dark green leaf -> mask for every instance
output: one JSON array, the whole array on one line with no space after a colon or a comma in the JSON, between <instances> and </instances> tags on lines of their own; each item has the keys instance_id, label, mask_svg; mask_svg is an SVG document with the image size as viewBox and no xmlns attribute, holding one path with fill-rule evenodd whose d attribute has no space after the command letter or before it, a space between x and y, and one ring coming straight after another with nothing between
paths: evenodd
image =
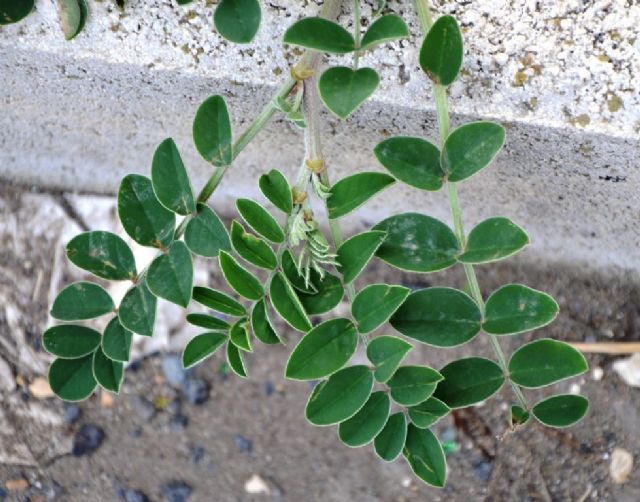
<instances>
[{"instance_id":1,"label":"dark green leaf","mask_svg":"<svg viewBox=\"0 0 640 502\"><path fill-rule=\"evenodd\" d=\"M115 308L113 301L107 292L100 286L93 283L81 281L73 283L64 288L58 295L54 301L50 314L56 319L68 321L92 319L113 311Z\"/></svg>"},{"instance_id":2,"label":"dark green leaf","mask_svg":"<svg viewBox=\"0 0 640 502\"><path fill-rule=\"evenodd\" d=\"M375 451L379 457L388 462L395 460L403 450L407 433L407 426L405 416L401 411L390 416L386 424L380 433L376 437L374 441Z\"/></svg>"},{"instance_id":3,"label":"dark green leaf","mask_svg":"<svg viewBox=\"0 0 640 502\"><path fill-rule=\"evenodd\" d=\"M277 273L271 280L269 295L272 304L277 313L291 326L299 331L306 332L311 329L311 325L306 313L298 297L292 287L287 280L281 273Z\"/></svg>"},{"instance_id":4,"label":"dark green leaf","mask_svg":"<svg viewBox=\"0 0 640 502\"><path fill-rule=\"evenodd\" d=\"M440 164L440 150L433 144L421 138L397 136L383 141L375 147L374 152L380 163L396 178L411 186L428 191L437 191L443 186L444 174Z\"/></svg>"},{"instance_id":5,"label":"dark green leaf","mask_svg":"<svg viewBox=\"0 0 640 502\"><path fill-rule=\"evenodd\" d=\"M305 280L300 273L292 254L288 249L285 249L281 258L281 264L282 270L287 279L294 288L302 292L312 294L317 292L317 288L310 280L310 284L305 284Z\"/></svg>"},{"instance_id":6,"label":"dark green leaf","mask_svg":"<svg viewBox=\"0 0 640 502\"><path fill-rule=\"evenodd\" d=\"M570 426L580 421L585 415L587 411L589 403L585 397L578 395L554 395L539 402L532 408L533 415L543 424L552 427L560 428Z\"/></svg>"},{"instance_id":7,"label":"dark green leaf","mask_svg":"<svg viewBox=\"0 0 640 502\"><path fill-rule=\"evenodd\" d=\"M93 356L93 371L94 377L99 384L105 389L118 394L124 377L124 371L122 362L109 359L99 347L95 352Z\"/></svg>"},{"instance_id":8,"label":"dark green leaf","mask_svg":"<svg viewBox=\"0 0 640 502\"><path fill-rule=\"evenodd\" d=\"M458 240L452 230L446 225L437 219L418 213L403 213L386 219L376 225L373 229L387 232L387 237L376 253L380 259L399 269L417 272L431 272L445 269L456 263L456 257L460 252Z\"/></svg>"},{"instance_id":9,"label":"dark green leaf","mask_svg":"<svg viewBox=\"0 0 640 502\"><path fill-rule=\"evenodd\" d=\"M395 182L395 179L387 174L374 172L362 172L343 178L334 185L331 189L331 193L326 202L330 218L335 219L345 215L360 206L377 193Z\"/></svg>"},{"instance_id":10,"label":"dark green leaf","mask_svg":"<svg viewBox=\"0 0 640 502\"><path fill-rule=\"evenodd\" d=\"M355 42L351 34L339 25L329 20L318 17L307 17L298 21L288 28L285 33L283 41L288 44L300 46L311 49L338 54L345 54L351 52L355 49Z\"/></svg>"},{"instance_id":11,"label":"dark green leaf","mask_svg":"<svg viewBox=\"0 0 640 502\"><path fill-rule=\"evenodd\" d=\"M243 219L254 231L270 241L277 243L282 243L285 237L283 231L273 216L260 205L254 201L249 199L237 199L236 206Z\"/></svg>"},{"instance_id":12,"label":"dark green leaf","mask_svg":"<svg viewBox=\"0 0 640 502\"><path fill-rule=\"evenodd\" d=\"M267 199L278 208L287 214L291 213L293 209L292 193L288 181L282 173L275 169L273 169L267 173L260 176L259 183L260 189Z\"/></svg>"},{"instance_id":13,"label":"dark green leaf","mask_svg":"<svg viewBox=\"0 0 640 502\"><path fill-rule=\"evenodd\" d=\"M338 305L344 296L344 289L339 278L329 273L325 273L324 279L320 279L319 275L315 270L311 270L311 282L316 286L317 292L310 294L300 292L298 295L299 299L308 315L318 315L328 312Z\"/></svg>"},{"instance_id":14,"label":"dark green leaf","mask_svg":"<svg viewBox=\"0 0 640 502\"><path fill-rule=\"evenodd\" d=\"M445 455L442 446L437 438L431 430L418 428L413 424L409 424L405 446L403 450L403 454L410 466L413 472L423 481L429 485L441 488L446 484L447 470Z\"/></svg>"},{"instance_id":15,"label":"dark green leaf","mask_svg":"<svg viewBox=\"0 0 640 502\"><path fill-rule=\"evenodd\" d=\"M164 207L157 199L150 179L136 174L131 174L122 179L118 194L118 214L125 230L132 239L143 246L151 246L160 248L169 246L173 238L175 223L175 214Z\"/></svg>"},{"instance_id":16,"label":"dark green leaf","mask_svg":"<svg viewBox=\"0 0 640 502\"><path fill-rule=\"evenodd\" d=\"M412 345L405 341L397 337L391 336L380 336L373 339L367 346L367 357L376 368L374 374L376 381L381 382L386 382L394 373L408 352L412 349Z\"/></svg>"},{"instance_id":17,"label":"dark green leaf","mask_svg":"<svg viewBox=\"0 0 640 502\"><path fill-rule=\"evenodd\" d=\"M481 326L481 313L476 303L466 294L456 289L443 287L433 287L413 292L391 318L390 322L393 327L404 335L430 345L441 347L453 347L467 342L479 333Z\"/></svg>"},{"instance_id":18,"label":"dark green leaf","mask_svg":"<svg viewBox=\"0 0 640 502\"><path fill-rule=\"evenodd\" d=\"M228 283L239 295L251 300L258 300L264 296L264 290L259 279L240 265L231 255L224 251L220 251L219 258L220 267L225 278Z\"/></svg>"},{"instance_id":19,"label":"dark green leaf","mask_svg":"<svg viewBox=\"0 0 640 502\"><path fill-rule=\"evenodd\" d=\"M229 332L229 336L230 342L234 344L238 348L245 351L250 352L252 351L251 343L247 327L248 322L246 318L243 318L233 324Z\"/></svg>"},{"instance_id":20,"label":"dark green leaf","mask_svg":"<svg viewBox=\"0 0 640 502\"><path fill-rule=\"evenodd\" d=\"M357 294L352 304L352 314L358 325L358 331L362 333L368 333L373 331L386 322L389 318L400 306L407 297L410 291L408 288L400 286L391 286L384 284L374 284L366 287Z\"/></svg>"},{"instance_id":21,"label":"dark green leaf","mask_svg":"<svg viewBox=\"0 0 640 502\"><path fill-rule=\"evenodd\" d=\"M494 362L488 359L477 357L472 357L453 361L442 368L440 372L445 379L438 384L434 396L445 403L451 408L463 408L483 401L489 398L497 392L503 384L505 379L501 368Z\"/></svg>"},{"instance_id":22,"label":"dark green leaf","mask_svg":"<svg viewBox=\"0 0 640 502\"><path fill-rule=\"evenodd\" d=\"M408 408L409 416L416 427L422 428L422 429L430 427L450 412L450 408L444 403L435 397L431 397L423 402L409 408Z\"/></svg>"},{"instance_id":23,"label":"dark green leaf","mask_svg":"<svg viewBox=\"0 0 640 502\"><path fill-rule=\"evenodd\" d=\"M191 254L184 242L176 240L169 248L166 254L159 255L150 265L146 275L148 288L154 295L186 308L191 300L193 279L193 266Z\"/></svg>"},{"instance_id":24,"label":"dark green leaf","mask_svg":"<svg viewBox=\"0 0 640 502\"><path fill-rule=\"evenodd\" d=\"M231 251L231 245L227 231L219 218L215 212L205 204L197 203L197 215L191 218L187 224L184 237L185 242L192 252L201 256L210 257L217 257L220 250Z\"/></svg>"},{"instance_id":25,"label":"dark green leaf","mask_svg":"<svg viewBox=\"0 0 640 502\"><path fill-rule=\"evenodd\" d=\"M384 427L389 417L390 405L390 400L387 394L383 391L378 391L372 393L367 401L361 409L353 416L347 420L339 424L338 432L340 440L347 445L351 447L356 447L363 446L371 442L380 432Z\"/></svg>"},{"instance_id":26,"label":"dark green leaf","mask_svg":"<svg viewBox=\"0 0 640 502\"><path fill-rule=\"evenodd\" d=\"M515 427L523 425L528 422L530 417L530 413L519 405L512 405L510 408L510 417L509 419L511 427Z\"/></svg>"},{"instance_id":27,"label":"dark green leaf","mask_svg":"<svg viewBox=\"0 0 640 502\"><path fill-rule=\"evenodd\" d=\"M360 273L364 269L371 258L381 245L386 237L386 232L374 230L362 233L351 237L340 246L337 252L337 261L339 265L338 269L343 276L343 280L345 284L352 282Z\"/></svg>"},{"instance_id":28,"label":"dark green leaf","mask_svg":"<svg viewBox=\"0 0 640 502\"><path fill-rule=\"evenodd\" d=\"M462 64L463 54L463 40L457 22L454 17L447 15L439 18L433 25L425 38L420 51L419 61L422 69L436 84L447 86L455 80Z\"/></svg>"},{"instance_id":29,"label":"dark green leaf","mask_svg":"<svg viewBox=\"0 0 640 502\"><path fill-rule=\"evenodd\" d=\"M319 383L315 388L310 397L305 410L306 418L313 424L319 426L330 425L344 421L356 414L368 400L373 386L373 374L366 365L346 367L330 376L328 380Z\"/></svg>"},{"instance_id":30,"label":"dark green leaf","mask_svg":"<svg viewBox=\"0 0 640 502\"><path fill-rule=\"evenodd\" d=\"M201 104L196 113L193 124L193 135L195 146L203 158L216 166L229 166L233 160L232 143L232 133L229 115L223 96L215 95L209 97Z\"/></svg>"},{"instance_id":31,"label":"dark green leaf","mask_svg":"<svg viewBox=\"0 0 640 502\"><path fill-rule=\"evenodd\" d=\"M82 357L93 352L100 344L101 337L100 333L88 327L66 324L51 327L44 332L43 337L43 348L56 357L73 359Z\"/></svg>"},{"instance_id":32,"label":"dark green leaf","mask_svg":"<svg viewBox=\"0 0 640 502\"><path fill-rule=\"evenodd\" d=\"M34 0L2 0L0 3L0 25L5 25L18 22L31 13L34 7Z\"/></svg>"},{"instance_id":33,"label":"dark green leaf","mask_svg":"<svg viewBox=\"0 0 640 502\"><path fill-rule=\"evenodd\" d=\"M243 378L247 378L247 375L243 359L242 353L233 343L227 343L227 361L229 365L235 374Z\"/></svg>"},{"instance_id":34,"label":"dark green leaf","mask_svg":"<svg viewBox=\"0 0 640 502\"><path fill-rule=\"evenodd\" d=\"M167 209L182 215L186 215L195 211L196 207L188 175L175 142L171 138L167 138L159 145L154 154L151 173L152 184L157 198Z\"/></svg>"},{"instance_id":35,"label":"dark green leaf","mask_svg":"<svg viewBox=\"0 0 640 502\"><path fill-rule=\"evenodd\" d=\"M187 314L186 318L187 322L195 326L201 327L206 329L227 331L231 326L224 320L212 315L197 313Z\"/></svg>"},{"instance_id":36,"label":"dark green leaf","mask_svg":"<svg viewBox=\"0 0 640 502\"><path fill-rule=\"evenodd\" d=\"M101 344L102 350L107 357L113 360L123 362L128 362L130 357L130 353L133 336L133 333L122 326L118 317L114 317L108 324L103 333Z\"/></svg>"},{"instance_id":37,"label":"dark green leaf","mask_svg":"<svg viewBox=\"0 0 640 502\"><path fill-rule=\"evenodd\" d=\"M371 25L366 32L362 39L360 48L364 50L372 48L377 45L402 38L408 37L410 34L407 25L401 17L395 14L388 14L380 17L375 21Z\"/></svg>"},{"instance_id":38,"label":"dark green leaf","mask_svg":"<svg viewBox=\"0 0 640 502\"><path fill-rule=\"evenodd\" d=\"M86 22L88 11L85 0L57 0L60 12L60 19L63 32L66 40L71 40L81 32Z\"/></svg>"},{"instance_id":39,"label":"dark green leaf","mask_svg":"<svg viewBox=\"0 0 640 502\"><path fill-rule=\"evenodd\" d=\"M255 335L261 342L269 345L282 343L270 321L265 300L262 299L254 304L251 315L251 323L252 329Z\"/></svg>"},{"instance_id":40,"label":"dark green leaf","mask_svg":"<svg viewBox=\"0 0 640 502\"><path fill-rule=\"evenodd\" d=\"M191 339L187 344L182 354L182 364L185 369L189 368L203 361L215 353L224 343L227 339L227 336L222 333L216 332L211 332L198 335Z\"/></svg>"},{"instance_id":41,"label":"dark green leaf","mask_svg":"<svg viewBox=\"0 0 640 502\"><path fill-rule=\"evenodd\" d=\"M242 44L250 43L253 39L258 31L261 19L261 10L259 0L221 0L216 9L214 15L214 23L217 30L224 38L232 42Z\"/></svg>"},{"instance_id":42,"label":"dark green leaf","mask_svg":"<svg viewBox=\"0 0 640 502\"><path fill-rule=\"evenodd\" d=\"M550 339L541 339L526 344L519 348L511 357L508 367L511 380L517 384L529 388L539 388L572 377L585 373L588 369L587 361L581 353L566 343Z\"/></svg>"},{"instance_id":43,"label":"dark green leaf","mask_svg":"<svg viewBox=\"0 0 640 502\"><path fill-rule=\"evenodd\" d=\"M342 119L346 119L355 111L375 92L379 84L379 77L376 71L370 68L362 68L355 70L348 67L341 66L330 68L323 73L318 81L318 87L321 98L329 110Z\"/></svg>"},{"instance_id":44,"label":"dark green leaf","mask_svg":"<svg viewBox=\"0 0 640 502\"><path fill-rule=\"evenodd\" d=\"M441 164L450 182L456 182L463 181L490 164L503 146L505 138L505 132L503 127L495 123L482 121L469 123L455 129L446 139L441 156Z\"/></svg>"},{"instance_id":45,"label":"dark green leaf","mask_svg":"<svg viewBox=\"0 0 640 502\"><path fill-rule=\"evenodd\" d=\"M119 322L127 329L135 333L145 336L152 336L155 322L157 301L155 296L151 293L145 283L142 281L137 284L128 290L121 302L118 311Z\"/></svg>"},{"instance_id":46,"label":"dark green leaf","mask_svg":"<svg viewBox=\"0 0 640 502\"><path fill-rule=\"evenodd\" d=\"M76 236L67 244L66 251L69 260L80 268L88 271L101 278L115 280L135 279L137 274L135 261L132 251L123 239L112 233L104 231L89 231Z\"/></svg>"},{"instance_id":47,"label":"dark green leaf","mask_svg":"<svg viewBox=\"0 0 640 502\"><path fill-rule=\"evenodd\" d=\"M58 397L66 401L80 401L86 399L92 394L96 387L97 383L93 374L93 353L78 359L58 359L54 360L49 369L48 378L51 388Z\"/></svg>"},{"instance_id":48,"label":"dark green leaf","mask_svg":"<svg viewBox=\"0 0 640 502\"><path fill-rule=\"evenodd\" d=\"M523 285L513 284L504 286L493 293L487 300L483 328L488 334L501 335L516 334L539 328L551 323L558 313L559 309L558 305L551 296Z\"/></svg>"},{"instance_id":49,"label":"dark green leaf","mask_svg":"<svg viewBox=\"0 0 640 502\"><path fill-rule=\"evenodd\" d=\"M277 264L277 258L271 247L263 240L253 235L246 232L242 225L233 219L231 230L231 239L233 247L237 254L243 258L248 262L258 267L270 270L276 269Z\"/></svg>"},{"instance_id":50,"label":"dark green leaf","mask_svg":"<svg viewBox=\"0 0 640 502\"><path fill-rule=\"evenodd\" d=\"M198 286L193 288L193 299L197 302L215 311L237 317L243 316L247 313L245 307L240 303L225 293L206 287Z\"/></svg>"},{"instance_id":51,"label":"dark green leaf","mask_svg":"<svg viewBox=\"0 0 640 502\"><path fill-rule=\"evenodd\" d=\"M393 400L402 405L409 406L418 404L429 398L433 393L437 384L444 378L441 374L432 368L425 366L400 366L387 383L391 391L391 396Z\"/></svg>"},{"instance_id":52,"label":"dark green leaf","mask_svg":"<svg viewBox=\"0 0 640 502\"><path fill-rule=\"evenodd\" d=\"M520 250L529 243L529 239L526 233L508 218L500 217L494 217L486 220L477 225L470 233L468 237L464 253L458 258L460 262L469 263L486 263L496 261L505 258L514 254Z\"/></svg>"},{"instance_id":53,"label":"dark green leaf","mask_svg":"<svg viewBox=\"0 0 640 502\"><path fill-rule=\"evenodd\" d=\"M328 376L343 367L349 360L356 350L358 338L358 334L353 323L348 319L338 318L326 321L316 326L303 337L290 355L285 372L285 376L290 379L303 380L312 380Z\"/></svg>"}]
</instances>

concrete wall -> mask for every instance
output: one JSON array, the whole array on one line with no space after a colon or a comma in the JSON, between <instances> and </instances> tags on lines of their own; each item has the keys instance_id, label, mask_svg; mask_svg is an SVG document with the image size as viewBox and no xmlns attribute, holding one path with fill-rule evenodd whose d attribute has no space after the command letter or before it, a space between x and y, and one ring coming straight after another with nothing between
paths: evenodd
<instances>
[{"instance_id":1,"label":"concrete wall","mask_svg":"<svg viewBox=\"0 0 640 502\"><path fill-rule=\"evenodd\" d=\"M462 185L461 196L467 226L491 215L507 215L529 230L533 243L525 256L531 260L543 259L612 269L621 274L640 265L640 35L640 6L624 0L486 0L456 1L435 1L438 13L452 13L461 21L467 46L462 78L451 87L453 124L475 118L499 119L508 129L507 147L494 166ZM191 121L198 104L209 94L220 93L228 97L236 132L266 103L297 57L297 50L283 48L279 41L284 29L303 14L316 11L315 1L273 0L264 3L263 25L253 45L236 47L222 40L212 29L212 7L201 1L180 8L171 0L132 0L123 14L109 2L89 2L92 16L85 31L74 42L63 41L53 1L38 0L38 11L19 25L0 28L0 177L20 182L81 191L114 192L121 176L131 171L148 173L153 150L164 137L174 136L199 187L210 169L198 156L190 138ZM414 37L409 41L391 44L365 57L362 64L378 68L383 82L373 98L345 124L326 115L325 142L333 177L356 170L379 169L371 151L377 142L392 134L436 136L430 86L417 66L418 31L410 1L389 1L389 7L410 21ZM232 196L257 192L254 181L259 173L274 166L293 174L302 157L301 131L277 119L241 154L213 203L220 212L230 213ZM347 220L354 225L376 221L389 212L417 208L448 221L444 194L425 194L395 186ZM340 21L347 27L347 14Z\"/></svg>"}]
</instances>

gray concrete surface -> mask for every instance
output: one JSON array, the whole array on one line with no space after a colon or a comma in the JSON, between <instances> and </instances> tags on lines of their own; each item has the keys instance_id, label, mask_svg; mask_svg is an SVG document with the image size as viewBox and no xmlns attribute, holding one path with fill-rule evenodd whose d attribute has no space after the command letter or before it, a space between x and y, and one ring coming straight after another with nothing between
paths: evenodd
<instances>
[{"instance_id":1,"label":"gray concrete surface","mask_svg":"<svg viewBox=\"0 0 640 502\"><path fill-rule=\"evenodd\" d=\"M451 88L454 123L479 117L499 120L508 127L508 144L495 166L464 184L461 195L467 226L495 213L509 216L529 230L533 243L526 256L531 260L569 262L626 274L640 263L640 168L639 164L640 100L637 78L640 73L640 6L621 0L551 0L537 1L480 0L475 2L438 1L438 12L456 14L463 27L467 50L462 78ZM70 44L62 39L53 2L39 0L38 11L22 24L0 28L0 177L17 182L84 191L114 192L121 176L132 171L147 173L154 148L167 135L175 138L199 187L209 167L199 158L190 138L191 120L199 102L211 93L222 93L229 99L236 132L269 100L275 85L285 77L297 51L281 47L279 40L285 28L302 14L315 12L315 1L274 0L264 4L264 23L253 45L240 47L226 43L212 30L210 2L197 2L180 8L171 0L137 0L121 13L109 2L90 2L91 19L85 32ZM362 64L376 67L382 75L381 87L369 102L345 124L327 116L325 141L333 176L356 170L379 169L371 152L377 142L391 134L436 135L429 85L417 67L417 29L410 2L390 1L388 7L409 19L414 36L410 41L392 44L364 58ZM275 166L293 174L302 157L301 132L281 121L274 121L239 158L213 203L220 212L230 214L234 195L257 192L254 182L258 173ZM353 226L376 221L389 212L417 208L447 220L444 194L420 194L396 186L346 220ZM340 21L348 26L347 14Z\"/></svg>"}]
</instances>

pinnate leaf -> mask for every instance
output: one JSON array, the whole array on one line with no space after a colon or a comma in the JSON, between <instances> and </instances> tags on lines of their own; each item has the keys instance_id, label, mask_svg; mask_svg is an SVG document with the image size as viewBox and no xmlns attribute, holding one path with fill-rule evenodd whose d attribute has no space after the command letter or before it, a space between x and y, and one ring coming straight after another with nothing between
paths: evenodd
<instances>
[{"instance_id":1,"label":"pinnate leaf","mask_svg":"<svg viewBox=\"0 0 640 502\"><path fill-rule=\"evenodd\" d=\"M447 86L455 80L462 64L463 54L463 41L458 24L454 17L446 15L437 19L427 34L421 48L419 58L420 66L436 84Z\"/></svg>"},{"instance_id":2,"label":"pinnate leaf","mask_svg":"<svg viewBox=\"0 0 640 502\"><path fill-rule=\"evenodd\" d=\"M376 454L385 461L390 462L394 460L401 454L405 444L407 432L407 425L405 415L401 412L397 412L389 417L387 422L384 427L374 440L374 445Z\"/></svg>"},{"instance_id":3,"label":"pinnate leaf","mask_svg":"<svg viewBox=\"0 0 640 502\"><path fill-rule=\"evenodd\" d=\"M120 304L118 311L118 318L123 327L135 333L145 336L152 336L155 322L157 301L156 297L150 292L145 282L141 281L127 291Z\"/></svg>"},{"instance_id":4,"label":"pinnate leaf","mask_svg":"<svg viewBox=\"0 0 640 502\"><path fill-rule=\"evenodd\" d=\"M152 161L151 178L155 194L159 201L169 210L182 215L186 215L195 211L196 207L189 178L176 144L171 138L167 138L157 147Z\"/></svg>"},{"instance_id":5,"label":"pinnate leaf","mask_svg":"<svg viewBox=\"0 0 640 502\"><path fill-rule=\"evenodd\" d=\"M243 316L246 314L246 310L244 306L233 298L225 293L207 287L199 286L193 287L193 299L197 302L215 311L237 317Z\"/></svg>"},{"instance_id":6,"label":"pinnate leaf","mask_svg":"<svg viewBox=\"0 0 640 502\"><path fill-rule=\"evenodd\" d=\"M88 327L68 324L53 326L46 330L43 335L43 346L47 352L58 357L68 359L80 358L92 353L100 344L101 338L100 333Z\"/></svg>"},{"instance_id":7,"label":"pinnate leaf","mask_svg":"<svg viewBox=\"0 0 640 502\"><path fill-rule=\"evenodd\" d=\"M478 224L469 234L464 252L458 259L462 262L467 263L486 263L496 261L505 258L514 254L520 250L529 243L529 239L526 233L508 218L500 217L494 217L486 220Z\"/></svg>"},{"instance_id":8,"label":"pinnate leaf","mask_svg":"<svg viewBox=\"0 0 640 502\"><path fill-rule=\"evenodd\" d=\"M104 353L107 357L115 361L128 362L130 357L130 352L133 336L132 332L123 327L116 315L109 323L102 334L101 346Z\"/></svg>"},{"instance_id":9,"label":"pinnate leaf","mask_svg":"<svg viewBox=\"0 0 640 502\"><path fill-rule=\"evenodd\" d=\"M390 404L390 400L387 394L383 391L372 392L367 401L361 409L353 416L347 420L339 424L338 431L340 440L345 444L351 447L356 447L363 446L371 442L378 435L385 425L389 417Z\"/></svg>"},{"instance_id":10,"label":"pinnate leaf","mask_svg":"<svg viewBox=\"0 0 640 502\"><path fill-rule=\"evenodd\" d=\"M550 427L561 428L573 425L581 420L585 415L588 409L588 400L584 397L580 395L554 395L539 402L533 407L532 412L536 419L540 421L541 423Z\"/></svg>"},{"instance_id":11,"label":"pinnate leaf","mask_svg":"<svg viewBox=\"0 0 640 502\"><path fill-rule=\"evenodd\" d=\"M243 219L256 233L273 242L278 243L284 242L284 233L277 222L269 212L264 209L261 205L250 199L237 199L236 206Z\"/></svg>"},{"instance_id":12,"label":"pinnate leaf","mask_svg":"<svg viewBox=\"0 0 640 502\"><path fill-rule=\"evenodd\" d=\"M408 408L409 416L415 426L423 429L430 427L450 412L450 408L445 403L434 397L430 397L430 398L421 403Z\"/></svg>"},{"instance_id":13,"label":"pinnate leaf","mask_svg":"<svg viewBox=\"0 0 640 502\"><path fill-rule=\"evenodd\" d=\"M114 310L115 306L110 296L101 286L90 282L80 281L71 284L67 286L59 293L54 302L50 312L52 317L59 320L69 321L90 319L101 316Z\"/></svg>"},{"instance_id":14,"label":"pinnate leaf","mask_svg":"<svg viewBox=\"0 0 640 502\"><path fill-rule=\"evenodd\" d=\"M231 255L222 250L219 255L219 263L223 274L228 284L241 296L250 300L258 300L264 296L264 290L260 281L257 277L240 265Z\"/></svg>"},{"instance_id":15,"label":"pinnate leaf","mask_svg":"<svg viewBox=\"0 0 640 502\"><path fill-rule=\"evenodd\" d=\"M182 364L185 369L192 367L213 355L224 343L228 337L222 333L216 332L208 332L196 336L188 342L183 351L182 356Z\"/></svg>"},{"instance_id":16,"label":"pinnate leaf","mask_svg":"<svg viewBox=\"0 0 640 502\"><path fill-rule=\"evenodd\" d=\"M68 401L80 401L86 399L92 394L96 387L97 383L93 374L93 355L92 353L78 359L58 359L54 360L49 369L48 378L50 386L54 393L63 400Z\"/></svg>"},{"instance_id":17,"label":"pinnate leaf","mask_svg":"<svg viewBox=\"0 0 640 502\"><path fill-rule=\"evenodd\" d=\"M437 438L431 430L418 428L413 424L409 424L407 434L405 446L403 450L403 454L410 466L413 472L423 481L429 485L441 488L446 484L447 471L446 460L442 446Z\"/></svg>"},{"instance_id":18,"label":"pinnate leaf","mask_svg":"<svg viewBox=\"0 0 640 502\"><path fill-rule=\"evenodd\" d=\"M193 124L193 135L195 146L203 158L216 166L229 166L233 160L232 141L232 130L228 111L223 96L215 95L209 97L201 104L196 113Z\"/></svg>"},{"instance_id":19,"label":"pinnate leaf","mask_svg":"<svg viewBox=\"0 0 640 502\"><path fill-rule=\"evenodd\" d=\"M339 265L339 270L343 276L343 280L345 284L352 282L366 266L369 261L382 244L386 237L386 232L377 230L373 230L356 235L350 238L339 247L337 253L337 261Z\"/></svg>"},{"instance_id":20,"label":"pinnate leaf","mask_svg":"<svg viewBox=\"0 0 640 502\"><path fill-rule=\"evenodd\" d=\"M434 396L448 405L451 409L467 407L485 400L495 394L503 384L505 379L501 368L494 362L488 359L477 357L471 357L453 361L442 368L440 372L444 378L435 391Z\"/></svg>"},{"instance_id":21,"label":"pinnate leaf","mask_svg":"<svg viewBox=\"0 0 640 502\"><path fill-rule=\"evenodd\" d=\"M118 394L124 378L124 370L122 362L112 360L106 356L100 347L98 347L93 356L93 372L95 380L105 389Z\"/></svg>"},{"instance_id":22,"label":"pinnate leaf","mask_svg":"<svg viewBox=\"0 0 640 502\"><path fill-rule=\"evenodd\" d=\"M327 206L329 214L329 218L334 219L344 216L364 203L379 192L395 182L394 178L384 173L370 172L359 173L343 178L334 185L331 189L331 193L327 201Z\"/></svg>"},{"instance_id":23,"label":"pinnate leaf","mask_svg":"<svg viewBox=\"0 0 640 502\"><path fill-rule=\"evenodd\" d=\"M279 209L287 214L291 213L293 209L293 204L291 188L285 176L279 171L274 169L262 175L259 180L259 185L260 189L266 198Z\"/></svg>"},{"instance_id":24,"label":"pinnate leaf","mask_svg":"<svg viewBox=\"0 0 640 502\"><path fill-rule=\"evenodd\" d=\"M282 273L276 273L272 279L270 284L269 295L272 305L281 318L291 326L299 331L306 332L311 329L311 324L305 311L298 297L292 287Z\"/></svg>"},{"instance_id":25,"label":"pinnate leaf","mask_svg":"<svg viewBox=\"0 0 640 502\"><path fill-rule=\"evenodd\" d=\"M88 271L99 277L110 280L118 280L135 279L137 274L135 261L132 251L123 239L113 233L104 231L89 231L75 237L66 245L66 252L70 261L80 268Z\"/></svg>"},{"instance_id":26,"label":"pinnate leaf","mask_svg":"<svg viewBox=\"0 0 640 502\"><path fill-rule=\"evenodd\" d=\"M357 294L352 304L352 314L358 325L358 331L362 333L368 333L374 330L386 322L389 318L400 306L405 300L409 294L410 289L402 286L392 286L384 284L374 284L366 287Z\"/></svg>"},{"instance_id":27,"label":"pinnate leaf","mask_svg":"<svg viewBox=\"0 0 640 502\"><path fill-rule=\"evenodd\" d=\"M169 248L166 254L162 254L153 260L147 272L147 286L154 295L186 308L191 300L193 277L193 266L191 254L184 242L176 240Z\"/></svg>"},{"instance_id":28,"label":"pinnate leaf","mask_svg":"<svg viewBox=\"0 0 640 502\"><path fill-rule=\"evenodd\" d=\"M444 378L441 374L432 368L424 366L411 365L413 366L400 366L387 383L391 391L391 396L394 401L401 405L410 406L418 404L429 398L433 394L437 384Z\"/></svg>"},{"instance_id":29,"label":"pinnate leaf","mask_svg":"<svg viewBox=\"0 0 640 502\"><path fill-rule=\"evenodd\" d=\"M374 338L367 346L367 357L376 368L374 374L375 380L379 382L386 382L394 373L408 352L412 349L412 345L400 338L386 335Z\"/></svg>"},{"instance_id":30,"label":"pinnate leaf","mask_svg":"<svg viewBox=\"0 0 640 502\"><path fill-rule=\"evenodd\" d=\"M198 255L208 257L217 257L220 251L231 251L231 245L227 231L219 217L210 207L203 203L197 203L197 214L189 220L186 227L184 238L185 242L191 251Z\"/></svg>"}]
</instances>

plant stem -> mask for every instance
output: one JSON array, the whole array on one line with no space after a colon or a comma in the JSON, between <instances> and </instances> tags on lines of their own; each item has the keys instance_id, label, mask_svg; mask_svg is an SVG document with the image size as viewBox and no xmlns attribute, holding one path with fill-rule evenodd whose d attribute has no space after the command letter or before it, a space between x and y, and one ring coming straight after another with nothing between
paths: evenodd
<instances>
[{"instance_id":1,"label":"plant stem","mask_svg":"<svg viewBox=\"0 0 640 502\"><path fill-rule=\"evenodd\" d=\"M361 43L361 21L360 4L360 0L353 0L353 17L354 33L355 49L353 57L354 57L354 61L353 65L355 70L357 70L359 62L360 53L359 51Z\"/></svg>"},{"instance_id":2,"label":"plant stem","mask_svg":"<svg viewBox=\"0 0 640 502\"><path fill-rule=\"evenodd\" d=\"M449 136L450 124L446 87L438 84L433 84L434 96L441 143L441 147ZM448 198L456 235L461 248L465 247L466 241L459 200L457 187L456 183L448 181L447 186ZM496 337L488 334L491 345L505 376L509 381L515 395L519 402L525 409L529 409L528 403L519 386L514 383L509 377L508 367L505 355ZM463 267L472 296L480 309L484 318L485 305L473 265L464 263ZM427 0L415 0L416 9L424 34L427 34L433 23L430 10L427 4Z\"/></svg>"}]
</instances>

